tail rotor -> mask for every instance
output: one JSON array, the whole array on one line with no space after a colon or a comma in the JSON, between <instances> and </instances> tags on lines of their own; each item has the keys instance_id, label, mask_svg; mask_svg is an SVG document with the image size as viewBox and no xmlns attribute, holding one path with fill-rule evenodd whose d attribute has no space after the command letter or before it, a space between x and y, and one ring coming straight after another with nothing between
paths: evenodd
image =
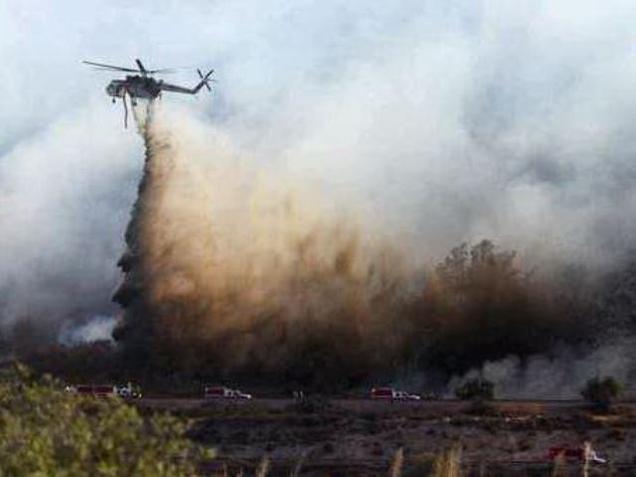
<instances>
[{"instance_id":1,"label":"tail rotor","mask_svg":"<svg viewBox=\"0 0 636 477\"><path fill-rule=\"evenodd\" d=\"M214 79L210 79L210 75L215 71L212 69L205 75L204 76L200 69L197 69L197 72L201 80L201 84L205 86L210 93L212 90L210 85L209 82L215 82L215 80Z\"/></svg>"}]
</instances>

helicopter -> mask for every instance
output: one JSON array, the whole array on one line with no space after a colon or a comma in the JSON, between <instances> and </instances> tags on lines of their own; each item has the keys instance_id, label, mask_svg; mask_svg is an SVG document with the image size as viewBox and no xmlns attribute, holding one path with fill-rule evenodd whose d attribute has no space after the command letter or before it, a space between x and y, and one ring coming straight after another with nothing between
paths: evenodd
<instances>
[{"instance_id":1,"label":"helicopter","mask_svg":"<svg viewBox=\"0 0 636 477\"><path fill-rule=\"evenodd\" d=\"M147 70L139 59L134 59L137 65L136 69L117 66L87 61L83 61L83 63L103 70L128 72L138 74L132 75L127 75L125 79L121 80L112 80L105 89L107 94L112 97L112 102L115 103L117 98L122 98L125 111L124 123L127 128L127 123L128 109L126 103L126 96L129 97L133 106L137 106L137 99L142 99L153 100L161 96L163 91L174 92L178 93L196 95L203 86L212 92L209 82L215 82L210 77L214 72L214 68L207 72L204 76L200 69L197 69L200 81L197 85L191 88L175 85L153 78L152 75L169 73L174 72L174 69L161 69Z\"/></svg>"}]
</instances>

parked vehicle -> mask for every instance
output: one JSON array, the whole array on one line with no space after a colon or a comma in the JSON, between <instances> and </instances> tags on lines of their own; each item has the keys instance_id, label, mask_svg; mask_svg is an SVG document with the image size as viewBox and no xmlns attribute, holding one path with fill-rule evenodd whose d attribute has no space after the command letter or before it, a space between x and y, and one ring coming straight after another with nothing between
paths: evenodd
<instances>
[{"instance_id":1,"label":"parked vehicle","mask_svg":"<svg viewBox=\"0 0 636 477\"><path fill-rule=\"evenodd\" d=\"M142 397L141 388L138 386L132 385L130 382L125 385L120 386L116 386L116 391L118 396L125 399L139 399Z\"/></svg>"},{"instance_id":2,"label":"parked vehicle","mask_svg":"<svg viewBox=\"0 0 636 477\"><path fill-rule=\"evenodd\" d=\"M239 390L232 390L234 398L239 399L251 400L252 399L252 395L248 393L245 393Z\"/></svg>"},{"instance_id":3,"label":"parked vehicle","mask_svg":"<svg viewBox=\"0 0 636 477\"><path fill-rule=\"evenodd\" d=\"M204 389L204 399L241 399L248 400L252 399L251 394L245 393L239 390L232 389L222 386L206 386Z\"/></svg>"},{"instance_id":4,"label":"parked vehicle","mask_svg":"<svg viewBox=\"0 0 636 477\"><path fill-rule=\"evenodd\" d=\"M140 386L135 386L130 383L127 384L119 386L113 385L97 385L93 384L83 385L68 385L64 388L66 392L78 394L105 397L115 396L127 399L134 399L142 397Z\"/></svg>"},{"instance_id":5,"label":"parked vehicle","mask_svg":"<svg viewBox=\"0 0 636 477\"><path fill-rule=\"evenodd\" d=\"M371 399L389 399L391 400L395 399L396 392L393 388L389 387L375 387L371 389L370 395Z\"/></svg>"},{"instance_id":6,"label":"parked vehicle","mask_svg":"<svg viewBox=\"0 0 636 477\"><path fill-rule=\"evenodd\" d=\"M370 395L371 399L379 399L402 400L420 400L421 398L419 395L406 392L407 391L396 390L391 387L376 387L372 389Z\"/></svg>"},{"instance_id":7,"label":"parked vehicle","mask_svg":"<svg viewBox=\"0 0 636 477\"><path fill-rule=\"evenodd\" d=\"M581 447L555 446L548 449L548 460L554 461L558 458L562 458L567 461L572 462L583 462L587 461L597 463L606 463L606 460L599 457L595 451L588 445Z\"/></svg>"},{"instance_id":8,"label":"parked vehicle","mask_svg":"<svg viewBox=\"0 0 636 477\"><path fill-rule=\"evenodd\" d=\"M405 391L396 391L395 399L402 400L420 400L421 398L420 396L416 394L412 394Z\"/></svg>"},{"instance_id":9,"label":"parked vehicle","mask_svg":"<svg viewBox=\"0 0 636 477\"><path fill-rule=\"evenodd\" d=\"M67 392L85 395L90 395L98 397L109 397L118 395L117 392L116 386L108 385L91 385L70 385L65 388Z\"/></svg>"},{"instance_id":10,"label":"parked vehicle","mask_svg":"<svg viewBox=\"0 0 636 477\"><path fill-rule=\"evenodd\" d=\"M204 388L204 398L209 399L223 398L227 398L231 397L232 391L231 389L225 387L215 386L209 386Z\"/></svg>"}]
</instances>

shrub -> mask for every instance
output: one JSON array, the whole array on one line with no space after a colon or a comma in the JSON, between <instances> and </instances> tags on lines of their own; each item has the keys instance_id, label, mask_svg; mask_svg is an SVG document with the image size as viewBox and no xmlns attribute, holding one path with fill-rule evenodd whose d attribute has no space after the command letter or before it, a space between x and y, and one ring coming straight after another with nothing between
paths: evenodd
<instances>
[{"instance_id":1,"label":"shrub","mask_svg":"<svg viewBox=\"0 0 636 477\"><path fill-rule=\"evenodd\" d=\"M494 399L494 384L489 380L482 378L475 378L467 381L455 389L455 395L462 400L485 401Z\"/></svg>"},{"instance_id":2,"label":"shrub","mask_svg":"<svg viewBox=\"0 0 636 477\"><path fill-rule=\"evenodd\" d=\"M44 475L138 476L142 477L195 475L197 461L212 456L183 437L185 429L181 422L170 416L156 415L144 418L135 409L116 398L92 398L69 394L62 390L62 385L49 377L38 378L22 365L15 365L0 372L0 476Z\"/></svg>"},{"instance_id":3,"label":"shrub","mask_svg":"<svg viewBox=\"0 0 636 477\"><path fill-rule=\"evenodd\" d=\"M296 412L301 413L310 414L324 412L328 410L331 406L328 400L321 396L313 396L309 397L303 397L291 405L291 409Z\"/></svg>"},{"instance_id":4,"label":"shrub","mask_svg":"<svg viewBox=\"0 0 636 477\"><path fill-rule=\"evenodd\" d=\"M608 410L611 408L612 404L620 395L623 389L622 385L613 377L607 377L603 379L596 377L587 381L586 385L581 392L583 398L597 408L603 410Z\"/></svg>"},{"instance_id":5,"label":"shrub","mask_svg":"<svg viewBox=\"0 0 636 477\"><path fill-rule=\"evenodd\" d=\"M411 313L414 332L413 336L426 336L425 343L412 345L419 367L437 367L450 374L462 374L486 361L497 361L511 355L522 357L547 352L556 342L577 343L589 334L592 304L581 298L590 294L582 272L573 278L565 271L549 273L527 273L520 268L514 251L501 250L492 242L484 240L473 245L465 243L457 247L430 273L420 301L413 307L418 308Z\"/></svg>"}]
</instances>

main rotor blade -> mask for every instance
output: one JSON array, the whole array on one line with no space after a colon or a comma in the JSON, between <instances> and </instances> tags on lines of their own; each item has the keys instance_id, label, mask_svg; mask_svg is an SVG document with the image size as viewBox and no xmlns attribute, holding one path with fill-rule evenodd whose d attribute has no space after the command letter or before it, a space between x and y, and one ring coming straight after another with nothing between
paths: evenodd
<instances>
[{"instance_id":1,"label":"main rotor blade","mask_svg":"<svg viewBox=\"0 0 636 477\"><path fill-rule=\"evenodd\" d=\"M130 72L134 72L138 73L140 71L139 70L127 68L116 66L111 65L92 62L87 61L83 61L84 65L85 64L111 70L120 71Z\"/></svg>"},{"instance_id":2,"label":"main rotor blade","mask_svg":"<svg viewBox=\"0 0 636 477\"><path fill-rule=\"evenodd\" d=\"M178 71L174 68L166 68L164 69L151 70L145 72L148 74L153 74L160 73L164 74L169 73L175 73Z\"/></svg>"},{"instance_id":3,"label":"main rotor blade","mask_svg":"<svg viewBox=\"0 0 636 477\"><path fill-rule=\"evenodd\" d=\"M142 73L146 73L148 72L143 65L139 59L135 59L136 64L138 65L139 69Z\"/></svg>"}]
</instances>

